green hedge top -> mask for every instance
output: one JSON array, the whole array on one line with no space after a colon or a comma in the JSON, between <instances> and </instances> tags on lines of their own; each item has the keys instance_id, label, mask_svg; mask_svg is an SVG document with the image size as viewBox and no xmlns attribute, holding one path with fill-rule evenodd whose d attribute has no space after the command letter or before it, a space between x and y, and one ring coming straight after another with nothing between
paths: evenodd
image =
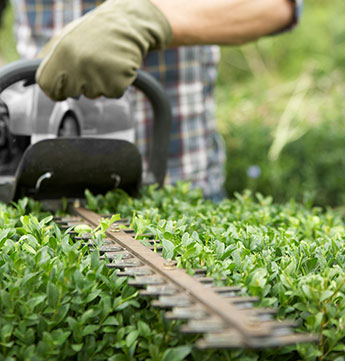
<instances>
[{"instance_id":1,"label":"green hedge top","mask_svg":"<svg viewBox=\"0 0 345 361\"><path fill-rule=\"evenodd\" d=\"M111 192L104 197L87 194L89 207L100 212L115 212L132 219L132 225L138 234L149 231L162 241L164 257L177 259L179 265L192 273L194 268L205 267L218 284L225 275L227 284L241 285L245 292L261 297L261 306L278 307L278 318L293 318L298 320L298 330L316 333L322 338L319 345L300 345L259 352L244 351L212 352L198 352L191 347L196 338L183 338L178 332L175 323L168 323L127 285L125 279L117 277L117 272L106 268L103 261L99 261L97 252L90 253L80 242L73 242L67 234L61 232L48 216L40 214L38 204L23 199L16 207L0 206L0 360L154 360L177 361L186 359L201 360L341 360L345 351L345 322L344 249L345 229L344 220L334 212L305 207L292 201L285 205L272 205L272 199L245 193L234 200L225 200L218 204L203 200L199 191L190 190L185 183L159 190L153 187L145 189L141 198L133 199L120 192Z\"/></svg>"},{"instance_id":2,"label":"green hedge top","mask_svg":"<svg viewBox=\"0 0 345 361\"><path fill-rule=\"evenodd\" d=\"M89 207L96 209L118 211L124 216L133 216L132 224L137 233L153 232L156 239L160 239L164 248L163 253L165 257L177 259L179 265L192 273L193 268L206 267L208 274L220 282L221 278L225 276L228 284L241 285L248 293L262 297L261 306L278 307L278 318L291 318L299 320L299 331L318 333L321 338L320 345L302 345L259 353L251 354L254 359L280 359L336 360L345 353L345 285L345 252L344 248L345 234L345 224L343 218L332 210L324 211L320 208L304 206L293 201L283 205L273 204L272 198L246 192L241 195L237 193L235 200L225 200L218 204L203 200L199 191L189 189L188 185L182 183L175 187L167 187L162 190L148 188L140 199L131 199L119 193L110 193L105 197L94 197L88 193Z\"/></svg>"}]
</instances>

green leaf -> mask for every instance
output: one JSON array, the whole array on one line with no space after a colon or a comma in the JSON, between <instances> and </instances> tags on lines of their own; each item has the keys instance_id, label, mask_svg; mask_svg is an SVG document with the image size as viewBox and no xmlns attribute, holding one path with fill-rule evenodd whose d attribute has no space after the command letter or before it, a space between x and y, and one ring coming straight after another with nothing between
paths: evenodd
<instances>
[{"instance_id":1,"label":"green leaf","mask_svg":"<svg viewBox=\"0 0 345 361\"><path fill-rule=\"evenodd\" d=\"M105 321L102 324L102 326L110 325L115 326L119 325L119 323L115 316L111 316L107 317Z\"/></svg>"},{"instance_id":2,"label":"green leaf","mask_svg":"<svg viewBox=\"0 0 345 361\"><path fill-rule=\"evenodd\" d=\"M185 244L183 245L188 246L189 242L189 233L187 232L185 232L182 237L181 240L182 244Z\"/></svg>"},{"instance_id":3,"label":"green leaf","mask_svg":"<svg viewBox=\"0 0 345 361\"><path fill-rule=\"evenodd\" d=\"M29 226L30 219L28 215L27 215L20 217L20 220L22 224L25 229L28 229L28 224Z\"/></svg>"},{"instance_id":4,"label":"green leaf","mask_svg":"<svg viewBox=\"0 0 345 361\"><path fill-rule=\"evenodd\" d=\"M80 323L83 324L85 324L90 318L94 317L97 313L96 311L95 313L95 310L91 308L91 309L86 310L82 315L80 319Z\"/></svg>"},{"instance_id":5,"label":"green leaf","mask_svg":"<svg viewBox=\"0 0 345 361\"><path fill-rule=\"evenodd\" d=\"M99 295L102 291L100 289L96 289L96 290L91 291L88 295L86 299L86 303L88 303L92 301L99 296Z\"/></svg>"},{"instance_id":6,"label":"green leaf","mask_svg":"<svg viewBox=\"0 0 345 361\"><path fill-rule=\"evenodd\" d=\"M11 299L9 293L5 290L1 289L3 290L0 290L0 295L1 303L7 307L11 307L12 304Z\"/></svg>"},{"instance_id":7,"label":"green leaf","mask_svg":"<svg viewBox=\"0 0 345 361\"><path fill-rule=\"evenodd\" d=\"M23 278L21 280L21 287L25 287L27 283L28 283L34 278L38 275L38 272L36 272L32 273L34 272L30 273L32 272L25 274Z\"/></svg>"},{"instance_id":8,"label":"green leaf","mask_svg":"<svg viewBox=\"0 0 345 361\"><path fill-rule=\"evenodd\" d=\"M307 312L308 310L308 305L305 303L299 302L295 304L294 303L294 307L298 310L303 312Z\"/></svg>"},{"instance_id":9,"label":"green leaf","mask_svg":"<svg viewBox=\"0 0 345 361\"><path fill-rule=\"evenodd\" d=\"M30 300L30 306L32 309L36 307L38 305L42 304L45 300L48 297L45 295L40 295L35 297Z\"/></svg>"},{"instance_id":10,"label":"green leaf","mask_svg":"<svg viewBox=\"0 0 345 361\"><path fill-rule=\"evenodd\" d=\"M73 317L69 316L66 320L70 328L73 332L77 332L78 330L78 324L77 322Z\"/></svg>"},{"instance_id":11,"label":"green leaf","mask_svg":"<svg viewBox=\"0 0 345 361\"><path fill-rule=\"evenodd\" d=\"M52 339L53 339L55 344L59 346L62 346L67 340L71 333L71 331L63 331L60 329L53 331L51 335L52 335Z\"/></svg>"},{"instance_id":12,"label":"green leaf","mask_svg":"<svg viewBox=\"0 0 345 361\"><path fill-rule=\"evenodd\" d=\"M128 361L128 358L124 355L121 353L122 354L117 354L112 356L107 360L109 361Z\"/></svg>"},{"instance_id":13,"label":"green leaf","mask_svg":"<svg viewBox=\"0 0 345 361\"><path fill-rule=\"evenodd\" d=\"M137 327L139 332L140 336L147 338L151 335L151 331L150 328L147 323L146 323L142 321L138 321Z\"/></svg>"},{"instance_id":14,"label":"green leaf","mask_svg":"<svg viewBox=\"0 0 345 361\"><path fill-rule=\"evenodd\" d=\"M82 336L85 336L95 334L95 332L99 330L100 329L100 325L88 325L82 329Z\"/></svg>"},{"instance_id":15,"label":"green leaf","mask_svg":"<svg viewBox=\"0 0 345 361\"><path fill-rule=\"evenodd\" d=\"M77 289L82 290L84 286L84 278L80 271L78 269L74 272L73 277L73 278L77 287Z\"/></svg>"},{"instance_id":16,"label":"green leaf","mask_svg":"<svg viewBox=\"0 0 345 361\"><path fill-rule=\"evenodd\" d=\"M159 348L158 346L152 343L150 343L149 346L149 354L153 361L162 361L161 352L160 354Z\"/></svg>"},{"instance_id":17,"label":"green leaf","mask_svg":"<svg viewBox=\"0 0 345 361\"><path fill-rule=\"evenodd\" d=\"M59 306L58 311L54 319L56 325L63 321L67 314L70 308L70 303L66 303L68 304L61 305Z\"/></svg>"},{"instance_id":18,"label":"green leaf","mask_svg":"<svg viewBox=\"0 0 345 361\"><path fill-rule=\"evenodd\" d=\"M13 325L11 324L5 324L1 329L1 340L5 341L5 342L9 341L10 336L11 337L13 330Z\"/></svg>"},{"instance_id":19,"label":"green leaf","mask_svg":"<svg viewBox=\"0 0 345 361\"><path fill-rule=\"evenodd\" d=\"M216 256L218 259L222 259L224 252L225 247L224 243L221 242L217 240L215 242L215 250Z\"/></svg>"},{"instance_id":20,"label":"green leaf","mask_svg":"<svg viewBox=\"0 0 345 361\"><path fill-rule=\"evenodd\" d=\"M0 232L0 249L2 248L6 241L11 230L9 229L5 229Z\"/></svg>"},{"instance_id":21,"label":"green leaf","mask_svg":"<svg viewBox=\"0 0 345 361\"><path fill-rule=\"evenodd\" d=\"M36 254L36 253L35 249L31 247L31 246L26 243L23 243L22 248L28 252L34 255Z\"/></svg>"},{"instance_id":22,"label":"green leaf","mask_svg":"<svg viewBox=\"0 0 345 361\"><path fill-rule=\"evenodd\" d=\"M335 331L329 330L324 330L323 329L322 334L325 336L330 340L332 340L336 338L337 337L335 333L333 332Z\"/></svg>"},{"instance_id":23,"label":"green leaf","mask_svg":"<svg viewBox=\"0 0 345 361\"><path fill-rule=\"evenodd\" d=\"M52 221L53 220L53 216L49 216L44 218L39 222L39 226L42 228Z\"/></svg>"},{"instance_id":24,"label":"green leaf","mask_svg":"<svg viewBox=\"0 0 345 361\"><path fill-rule=\"evenodd\" d=\"M187 260L191 258L193 258L199 256L200 252L200 249L197 248L197 244L194 240L192 244L191 242L187 247L187 249L183 252L182 257Z\"/></svg>"},{"instance_id":25,"label":"green leaf","mask_svg":"<svg viewBox=\"0 0 345 361\"><path fill-rule=\"evenodd\" d=\"M12 342L0 342L0 346L11 349L14 345L14 341L10 341ZM16 359L11 359L14 360Z\"/></svg>"},{"instance_id":26,"label":"green leaf","mask_svg":"<svg viewBox=\"0 0 345 361\"><path fill-rule=\"evenodd\" d=\"M106 219L102 219L100 223L101 233L105 233L112 224L121 219L120 215L118 214L116 214L111 217L112 218Z\"/></svg>"},{"instance_id":27,"label":"green leaf","mask_svg":"<svg viewBox=\"0 0 345 361\"><path fill-rule=\"evenodd\" d=\"M192 346L180 346L178 347L172 348L168 348L164 353L163 357L163 361L182 361L190 354Z\"/></svg>"},{"instance_id":28,"label":"green leaf","mask_svg":"<svg viewBox=\"0 0 345 361\"><path fill-rule=\"evenodd\" d=\"M172 259L174 255L175 245L170 241L164 238L162 241L163 249L163 257L166 259Z\"/></svg>"},{"instance_id":29,"label":"green leaf","mask_svg":"<svg viewBox=\"0 0 345 361\"><path fill-rule=\"evenodd\" d=\"M334 292L330 290L326 290L321 293L320 302L322 302L328 299L334 295Z\"/></svg>"},{"instance_id":30,"label":"green leaf","mask_svg":"<svg viewBox=\"0 0 345 361\"><path fill-rule=\"evenodd\" d=\"M121 218L120 214L116 214L112 215L112 216L109 221L110 225L113 223L114 223L120 220Z\"/></svg>"},{"instance_id":31,"label":"green leaf","mask_svg":"<svg viewBox=\"0 0 345 361\"><path fill-rule=\"evenodd\" d=\"M59 301L59 291L57 287L51 282L49 281L47 285L47 291L48 301L48 305L53 308L54 308L58 305Z\"/></svg>"},{"instance_id":32,"label":"green leaf","mask_svg":"<svg viewBox=\"0 0 345 361\"><path fill-rule=\"evenodd\" d=\"M139 332L137 330L133 330L135 331L132 331L127 335L126 340L126 345L128 348L131 347L134 342L135 342L139 335Z\"/></svg>"},{"instance_id":33,"label":"green leaf","mask_svg":"<svg viewBox=\"0 0 345 361\"><path fill-rule=\"evenodd\" d=\"M114 308L114 311L118 312L122 311L131 305L131 302L130 301L127 301L123 302L118 305Z\"/></svg>"},{"instance_id":34,"label":"green leaf","mask_svg":"<svg viewBox=\"0 0 345 361\"><path fill-rule=\"evenodd\" d=\"M78 343L80 344L72 344L71 346L73 350L73 351L78 352L80 352L83 347L84 344L82 343Z\"/></svg>"},{"instance_id":35,"label":"green leaf","mask_svg":"<svg viewBox=\"0 0 345 361\"><path fill-rule=\"evenodd\" d=\"M332 350L333 351L340 351L345 352L345 344L341 343L337 344Z\"/></svg>"},{"instance_id":36,"label":"green leaf","mask_svg":"<svg viewBox=\"0 0 345 361\"><path fill-rule=\"evenodd\" d=\"M96 249L92 252L91 257L91 267L92 269L96 269L99 266L100 262L99 256L100 258L99 251Z\"/></svg>"},{"instance_id":37,"label":"green leaf","mask_svg":"<svg viewBox=\"0 0 345 361\"><path fill-rule=\"evenodd\" d=\"M102 327L102 332L105 333L110 333L115 334L117 330L117 328L113 326L104 326L106 327Z\"/></svg>"},{"instance_id":38,"label":"green leaf","mask_svg":"<svg viewBox=\"0 0 345 361\"><path fill-rule=\"evenodd\" d=\"M318 263L318 258L314 257L315 258L311 258L307 260L307 266L309 271L311 271Z\"/></svg>"},{"instance_id":39,"label":"green leaf","mask_svg":"<svg viewBox=\"0 0 345 361\"><path fill-rule=\"evenodd\" d=\"M250 287L258 288L259 289L263 289L266 284L267 280L266 278L267 274L267 270L266 270L262 268L259 268L253 272L252 279L250 283Z\"/></svg>"},{"instance_id":40,"label":"green leaf","mask_svg":"<svg viewBox=\"0 0 345 361\"><path fill-rule=\"evenodd\" d=\"M128 351L129 356L132 360L134 358L134 354L138 344L138 343L137 339L135 342L133 342Z\"/></svg>"},{"instance_id":41,"label":"green leaf","mask_svg":"<svg viewBox=\"0 0 345 361\"><path fill-rule=\"evenodd\" d=\"M84 233L91 233L93 230L94 229L90 226L86 224L79 224L81 225L77 225L74 227L74 231L79 235L80 235Z\"/></svg>"},{"instance_id":42,"label":"green leaf","mask_svg":"<svg viewBox=\"0 0 345 361\"><path fill-rule=\"evenodd\" d=\"M139 242L143 245L147 247L151 247L151 243L145 240L139 240Z\"/></svg>"},{"instance_id":43,"label":"green leaf","mask_svg":"<svg viewBox=\"0 0 345 361\"><path fill-rule=\"evenodd\" d=\"M302 288L303 291L307 298L311 300L313 299L310 288L311 287L307 285L303 285Z\"/></svg>"}]
</instances>

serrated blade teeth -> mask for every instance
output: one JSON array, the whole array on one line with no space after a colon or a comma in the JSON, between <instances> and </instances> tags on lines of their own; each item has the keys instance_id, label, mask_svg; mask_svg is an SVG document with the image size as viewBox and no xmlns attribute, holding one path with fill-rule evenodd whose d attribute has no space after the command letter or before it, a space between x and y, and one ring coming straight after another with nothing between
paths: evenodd
<instances>
[{"instance_id":1,"label":"serrated blade teeth","mask_svg":"<svg viewBox=\"0 0 345 361\"><path fill-rule=\"evenodd\" d=\"M239 287L235 286L224 286L222 287L215 286L211 287L213 288L215 292L221 295L221 296L226 295L229 293L236 295L242 291L243 290Z\"/></svg>"},{"instance_id":2,"label":"serrated blade teeth","mask_svg":"<svg viewBox=\"0 0 345 361\"><path fill-rule=\"evenodd\" d=\"M108 264L107 263L107 267L112 268L118 268L120 269L132 267L138 267L143 265L143 263L137 259L135 258L131 259L123 260L113 260L113 262Z\"/></svg>"},{"instance_id":3,"label":"serrated blade teeth","mask_svg":"<svg viewBox=\"0 0 345 361\"><path fill-rule=\"evenodd\" d=\"M148 286L146 290L142 290L138 293L143 296L167 296L176 294L178 291L178 290L175 286L168 284L166 285L152 286Z\"/></svg>"},{"instance_id":4,"label":"serrated blade teeth","mask_svg":"<svg viewBox=\"0 0 345 361\"><path fill-rule=\"evenodd\" d=\"M106 252L99 258L103 260L107 258L110 260L120 260L133 259L134 257L132 254L126 251L123 251L119 252Z\"/></svg>"},{"instance_id":5,"label":"serrated blade teeth","mask_svg":"<svg viewBox=\"0 0 345 361\"><path fill-rule=\"evenodd\" d=\"M162 296L157 300L152 301L152 306L162 308L184 307L188 307L192 305L192 302L188 296L181 294L177 294L179 295L169 296Z\"/></svg>"},{"instance_id":6,"label":"serrated blade teeth","mask_svg":"<svg viewBox=\"0 0 345 361\"><path fill-rule=\"evenodd\" d=\"M135 280L130 280L128 281L128 285L134 286L137 287L142 287L150 285L161 285L165 283L165 281L162 277L154 275L152 276L139 276L134 279Z\"/></svg>"},{"instance_id":7,"label":"serrated blade teeth","mask_svg":"<svg viewBox=\"0 0 345 361\"><path fill-rule=\"evenodd\" d=\"M123 247L112 245L108 245L110 246L103 246L99 247L99 251L101 255L108 252L119 252L124 250Z\"/></svg>"},{"instance_id":8,"label":"serrated blade teeth","mask_svg":"<svg viewBox=\"0 0 345 361\"><path fill-rule=\"evenodd\" d=\"M196 344L197 348L202 349L227 349L244 348L261 349L271 347L286 346L298 343L311 342L316 342L320 339L317 336L308 334L298 334L276 335L271 335L268 337L257 337L244 340L242 336L234 329L228 329L222 332L212 332L207 334L200 340Z\"/></svg>"},{"instance_id":9,"label":"serrated blade teeth","mask_svg":"<svg viewBox=\"0 0 345 361\"><path fill-rule=\"evenodd\" d=\"M192 307L174 307L172 311L168 312L167 312L165 317L168 319L175 320L200 320L209 317L209 315L206 311L206 310L199 306L196 306Z\"/></svg>"},{"instance_id":10,"label":"serrated blade teeth","mask_svg":"<svg viewBox=\"0 0 345 361\"><path fill-rule=\"evenodd\" d=\"M200 349L214 349L212 348L219 349L240 348L245 346L242 337L240 333L234 329L228 329L222 332L208 333L201 339L196 342L196 347Z\"/></svg>"},{"instance_id":11,"label":"serrated blade teeth","mask_svg":"<svg viewBox=\"0 0 345 361\"><path fill-rule=\"evenodd\" d=\"M141 276L148 276L153 274L153 272L150 268L146 267L135 267L133 268L125 268L124 271L118 273L117 275L120 276L128 277Z\"/></svg>"},{"instance_id":12,"label":"serrated blade teeth","mask_svg":"<svg viewBox=\"0 0 345 361\"><path fill-rule=\"evenodd\" d=\"M215 317L209 317L209 318L198 320L193 320L189 321L187 325L181 327L181 332L186 333L200 333L215 332L219 332L223 330L227 327L226 326L223 321L219 318Z\"/></svg>"}]
</instances>

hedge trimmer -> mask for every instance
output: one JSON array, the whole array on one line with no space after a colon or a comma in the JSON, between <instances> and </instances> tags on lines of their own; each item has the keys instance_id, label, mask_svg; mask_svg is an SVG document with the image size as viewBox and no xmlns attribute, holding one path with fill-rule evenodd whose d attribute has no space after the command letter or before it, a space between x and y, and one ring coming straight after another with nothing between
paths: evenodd
<instances>
[{"instance_id":1,"label":"hedge trimmer","mask_svg":"<svg viewBox=\"0 0 345 361\"><path fill-rule=\"evenodd\" d=\"M141 243L135 239L135 233L125 220L112 221L99 250L102 258L106 260L108 267L119 269L118 276L129 277L128 284L141 288L140 295L152 297L152 306L170 310L165 314L167 318L187 321L180 331L205 335L196 345L201 348L261 348L274 347L302 342L312 342L317 340L316 336L292 332L297 323L293 321L276 321L273 317L276 310L253 307L259 299L241 295L241 289L237 287L219 287L213 284L213 278L207 278L205 269L195 269L193 277L177 267L174 261L164 259L161 255L163 247L157 246L158 242L149 233ZM83 196L85 188L102 193L115 187L121 188L132 195L137 195L141 183L157 183L162 186L166 170L171 114L168 98L158 83L148 75L138 71L138 76L134 83L151 101L155 117L153 126L151 147L147 177L142 181L142 161L138 150L134 144L124 140L74 137L43 140L29 146L24 153L14 176L0 177L0 200L7 202L25 195L49 202L65 197L77 199ZM98 247L93 232L87 231L78 233L73 230L75 226L86 224L91 229L97 227L102 221L101 216L83 208L75 202L71 209L74 217L56 218L56 222L63 228L68 230L72 238L81 238L92 252ZM0 92L18 81L25 81L24 86L31 86L35 81L35 72L39 64L39 60L14 62L0 70Z\"/></svg>"}]
</instances>

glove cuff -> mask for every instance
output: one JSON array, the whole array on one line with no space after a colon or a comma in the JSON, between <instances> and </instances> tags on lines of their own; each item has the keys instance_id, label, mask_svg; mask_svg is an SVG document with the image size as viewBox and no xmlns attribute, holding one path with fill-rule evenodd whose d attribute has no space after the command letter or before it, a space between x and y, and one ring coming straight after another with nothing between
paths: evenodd
<instances>
[{"instance_id":1,"label":"glove cuff","mask_svg":"<svg viewBox=\"0 0 345 361\"><path fill-rule=\"evenodd\" d=\"M151 18L153 16L155 20L156 18L157 23L157 26L161 27L160 28L160 35L157 39L157 43L151 45L150 50L161 50L167 48L172 43L173 39L173 32L170 24L168 20L161 10L149 0L144 0L145 1L147 2ZM138 0L142 2L143 0Z\"/></svg>"}]
</instances>

